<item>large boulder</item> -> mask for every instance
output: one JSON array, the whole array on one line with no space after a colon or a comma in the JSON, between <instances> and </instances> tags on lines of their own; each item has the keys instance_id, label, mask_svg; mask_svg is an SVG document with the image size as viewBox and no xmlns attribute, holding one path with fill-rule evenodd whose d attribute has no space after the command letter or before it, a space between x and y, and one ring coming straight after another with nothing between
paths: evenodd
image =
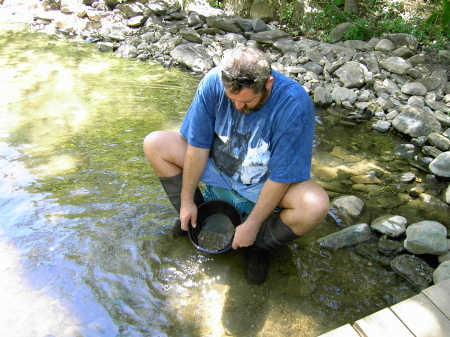
<instances>
[{"instance_id":1,"label":"large boulder","mask_svg":"<svg viewBox=\"0 0 450 337\"><path fill-rule=\"evenodd\" d=\"M429 113L422 109L417 107L407 107L393 120L392 124L395 129L400 132L415 138L422 136L426 136L433 132L440 132L441 126L439 122Z\"/></svg>"},{"instance_id":2,"label":"large boulder","mask_svg":"<svg viewBox=\"0 0 450 337\"><path fill-rule=\"evenodd\" d=\"M429 168L431 172L435 175L439 177L446 178L450 178L450 151L446 151L448 152L444 152L437 157L430 163Z\"/></svg>"},{"instance_id":3,"label":"large boulder","mask_svg":"<svg viewBox=\"0 0 450 337\"><path fill-rule=\"evenodd\" d=\"M170 53L171 57L179 63L195 71L205 72L212 68L214 64L211 58L208 54L205 48L201 45L190 43L176 46Z\"/></svg>"}]
</instances>

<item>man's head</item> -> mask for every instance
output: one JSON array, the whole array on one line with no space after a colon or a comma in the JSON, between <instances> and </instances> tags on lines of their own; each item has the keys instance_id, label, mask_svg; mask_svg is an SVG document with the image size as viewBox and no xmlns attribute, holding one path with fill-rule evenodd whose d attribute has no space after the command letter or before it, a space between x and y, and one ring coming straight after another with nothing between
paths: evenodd
<instances>
[{"instance_id":1,"label":"man's head","mask_svg":"<svg viewBox=\"0 0 450 337\"><path fill-rule=\"evenodd\" d=\"M221 71L221 78L226 90L226 93L238 110L244 113L248 113L260 109L269 97L273 82L273 78L271 75L271 66L269 61L263 52L257 49L246 47L239 47L234 49L225 51L223 60L220 65Z\"/></svg>"}]
</instances>

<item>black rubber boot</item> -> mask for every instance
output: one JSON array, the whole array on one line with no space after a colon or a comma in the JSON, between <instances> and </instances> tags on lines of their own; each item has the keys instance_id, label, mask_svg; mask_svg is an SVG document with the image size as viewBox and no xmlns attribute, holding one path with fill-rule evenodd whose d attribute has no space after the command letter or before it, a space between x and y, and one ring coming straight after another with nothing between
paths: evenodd
<instances>
[{"instance_id":1,"label":"black rubber boot","mask_svg":"<svg viewBox=\"0 0 450 337\"><path fill-rule=\"evenodd\" d=\"M182 178L183 176L181 172L180 174L172 177L158 177L167 195L169 200L179 215L180 212L181 202ZM198 186L194 196L194 201L198 208L204 201L203 195Z\"/></svg>"},{"instance_id":2,"label":"black rubber boot","mask_svg":"<svg viewBox=\"0 0 450 337\"><path fill-rule=\"evenodd\" d=\"M254 244L245 250L245 275L246 279L249 284L262 284L266 280L268 272L270 252L275 250L287 243L299 237L282 221L279 213L274 213L262 225Z\"/></svg>"}]
</instances>

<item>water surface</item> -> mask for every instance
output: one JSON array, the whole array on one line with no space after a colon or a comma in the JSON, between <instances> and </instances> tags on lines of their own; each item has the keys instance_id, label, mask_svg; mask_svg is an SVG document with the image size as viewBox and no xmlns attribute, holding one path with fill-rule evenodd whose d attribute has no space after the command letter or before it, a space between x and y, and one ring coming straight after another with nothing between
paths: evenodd
<instances>
[{"instance_id":1,"label":"water surface","mask_svg":"<svg viewBox=\"0 0 450 337\"><path fill-rule=\"evenodd\" d=\"M324 235L337 230L336 226L325 222L310 235L295 241L274 254L268 281L260 286L247 285L243 277L243 261L240 252L232 251L217 255L206 255L196 250L186 236L173 236L172 229L176 217L157 179L144 158L141 143L146 134L154 130L178 128L193 96L200 78L177 69L167 69L155 63L124 60L96 51L92 44L62 42L54 37L15 31L2 31L0 37L0 210L1 214L0 251L3 257L0 266L0 286L2 297L0 308L0 336L226 336L315 336L355 320L416 294L406 282L381 263L373 262L368 256L376 252L376 241L364 247L363 253L356 247L334 251L320 249L314 242ZM339 145L350 155L358 156L362 171L379 166L378 159L391 151L395 145L391 137L369 133L362 125L336 123L319 113L314 167L348 167L346 160L329 154Z\"/></svg>"}]
</instances>

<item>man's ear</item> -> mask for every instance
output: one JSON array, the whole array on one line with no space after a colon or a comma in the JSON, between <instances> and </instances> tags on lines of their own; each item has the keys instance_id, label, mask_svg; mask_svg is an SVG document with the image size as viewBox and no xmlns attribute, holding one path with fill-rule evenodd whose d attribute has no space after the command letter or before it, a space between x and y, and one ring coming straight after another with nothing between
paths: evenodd
<instances>
[{"instance_id":1,"label":"man's ear","mask_svg":"<svg viewBox=\"0 0 450 337\"><path fill-rule=\"evenodd\" d=\"M267 90L271 90L272 86L273 86L274 78L275 77L271 76L267 79L266 84L266 86L265 84Z\"/></svg>"}]
</instances>

